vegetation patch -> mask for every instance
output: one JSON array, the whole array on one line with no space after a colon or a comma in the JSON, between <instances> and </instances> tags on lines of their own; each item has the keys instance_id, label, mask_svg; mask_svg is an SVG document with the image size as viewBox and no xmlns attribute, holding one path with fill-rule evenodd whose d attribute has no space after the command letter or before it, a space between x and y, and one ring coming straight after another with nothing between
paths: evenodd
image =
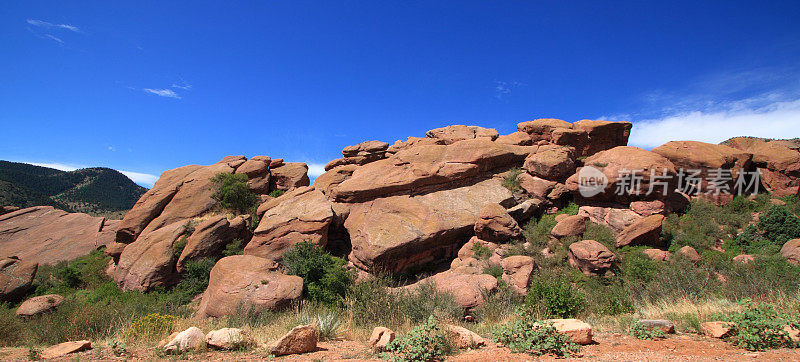
<instances>
[{"instance_id":1,"label":"vegetation patch","mask_svg":"<svg viewBox=\"0 0 800 362\"><path fill-rule=\"evenodd\" d=\"M503 344L511 350L515 352L523 352L539 356L546 354L551 354L557 356L570 356L580 351L580 346L571 342L568 336L558 333L551 323L535 319L529 314L523 313L519 319L513 322L499 326L494 334L495 341Z\"/></svg>"}]
</instances>

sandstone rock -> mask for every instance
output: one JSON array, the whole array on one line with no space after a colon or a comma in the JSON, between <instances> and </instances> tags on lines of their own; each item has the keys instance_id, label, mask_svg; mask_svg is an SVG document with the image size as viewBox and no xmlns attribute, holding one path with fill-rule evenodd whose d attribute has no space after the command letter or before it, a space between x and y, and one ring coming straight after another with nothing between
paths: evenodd
<instances>
[{"instance_id":1,"label":"sandstone rock","mask_svg":"<svg viewBox=\"0 0 800 362\"><path fill-rule=\"evenodd\" d=\"M785 258L790 263L794 265L800 264L800 239L792 239L784 244L780 251L781 256Z\"/></svg>"},{"instance_id":2,"label":"sandstone rock","mask_svg":"<svg viewBox=\"0 0 800 362\"><path fill-rule=\"evenodd\" d=\"M542 202L541 200L529 199L517 205L506 210L518 223L529 220L533 215L537 211L538 211Z\"/></svg>"},{"instance_id":3,"label":"sandstone rock","mask_svg":"<svg viewBox=\"0 0 800 362\"><path fill-rule=\"evenodd\" d=\"M31 287L35 275L38 269L38 264L21 260L14 256L0 259L0 302L15 302L23 297Z\"/></svg>"},{"instance_id":4,"label":"sandstone rock","mask_svg":"<svg viewBox=\"0 0 800 362\"><path fill-rule=\"evenodd\" d=\"M702 259L700 255L695 249L690 246L684 246L677 251L677 254L682 256L690 260L695 263L699 263Z\"/></svg>"},{"instance_id":5,"label":"sandstone rock","mask_svg":"<svg viewBox=\"0 0 800 362\"><path fill-rule=\"evenodd\" d=\"M452 325L446 325L444 329L450 342L458 349L463 349L476 348L480 346L486 346L487 342L483 337L463 327Z\"/></svg>"},{"instance_id":6,"label":"sandstone rock","mask_svg":"<svg viewBox=\"0 0 800 362\"><path fill-rule=\"evenodd\" d=\"M555 219L556 223L560 222L569 217L573 215L565 214L559 214L557 215L556 215L554 219Z\"/></svg>"},{"instance_id":7,"label":"sandstone rock","mask_svg":"<svg viewBox=\"0 0 800 362\"><path fill-rule=\"evenodd\" d=\"M66 355L92 349L91 342L84 340L79 341L73 341L61 343L47 348L40 353L40 357L43 359L51 359L66 356Z\"/></svg>"},{"instance_id":8,"label":"sandstone rock","mask_svg":"<svg viewBox=\"0 0 800 362\"><path fill-rule=\"evenodd\" d=\"M734 138L725 142L730 146L753 154L753 164L758 167L763 185L774 195L778 197L788 195L796 195L800 194L800 153L796 149L792 149L779 142L766 142L762 140L750 138Z\"/></svg>"},{"instance_id":9,"label":"sandstone rock","mask_svg":"<svg viewBox=\"0 0 800 362\"><path fill-rule=\"evenodd\" d=\"M15 312L16 315L26 317L43 313L54 309L64 302L64 297L56 294L50 294L48 295L44 295L31 298L22 303Z\"/></svg>"},{"instance_id":10,"label":"sandstone rock","mask_svg":"<svg viewBox=\"0 0 800 362\"><path fill-rule=\"evenodd\" d=\"M503 135L499 136L496 140L497 143L512 145L529 146L533 144L531 137L527 133L518 131L507 135Z\"/></svg>"},{"instance_id":11,"label":"sandstone rock","mask_svg":"<svg viewBox=\"0 0 800 362\"><path fill-rule=\"evenodd\" d=\"M628 122L596 121L592 120L581 120L573 123L573 128L577 130L583 130L587 132L588 140L583 149L579 149L578 156L584 156L592 155L598 152L610 149L619 146L626 146L628 141L632 124Z\"/></svg>"},{"instance_id":12,"label":"sandstone rock","mask_svg":"<svg viewBox=\"0 0 800 362\"><path fill-rule=\"evenodd\" d=\"M350 177L358 166L353 164L349 164L332 168L315 179L313 187L327 195L330 194L331 190L335 188Z\"/></svg>"},{"instance_id":13,"label":"sandstone rock","mask_svg":"<svg viewBox=\"0 0 800 362\"><path fill-rule=\"evenodd\" d=\"M0 256L16 256L23 260L43 265L47 264L53 265L61 261L71 260L87 254L93 250L103 247L110 241L107 234L102 233L105 222L103 217L94 217L81 213L68 213L46 205L17 210L0 216ZM114 227L115 223L110 222L108 228Z\"/></svg>"},{"instance_id":14,"label":"sandstone rock","mask_svg":"<svg viewBox=\"0 0 800 362\"><path fill-rule=\"evenodd\" d=\"M521 122L516 126L520 132L524 132L528 134L534 142L542 140L547 141L551 141L553 131L561 128L568 129L572 129L572 124L562 120L556 119L536 119L532 121Z\"/></svg>"},{"instance_id":15,"label":"sandstone rock","mask_svg":"<svg viewBox=\"0 0 800 362\"><path fill-rule=\"evenodd\" d=\"M481 209L489 203L509 206L514 201L510 191L502 186L500 180L489 179L472 185L414 196L392 196L352 205L349 215L344 224L351 238L352 250L348 259L362 270L384 270L394 272L401 272L410 266L452 258L465 239L474 232L474 225ZM369 167L373 164L369 164L361 167Z\"/></svg>"},{"instance_id":16,"label":"sandstone rock","mask_svg":"<svg viewBox=\"0 0 800 362\"><path fill-rule=\"evenodd\" d=\"M212 257L220 255L225 246L240 234L245 225L240 224L238 229L231 228L231 224L225 215L219 215L208 218L197 225L194 232L188 237L184 248L177 261L176 268L178 272L182 272L184 266L188 261L208 257Z\"/></svg>"},{"instance_id":17,"label":"sandstone rock","mask_svg":"<svg viewBox=\"0 0 800 362\"><path fill-rule=\"evenodd\" d=\"M669 261L670 259L671 253L667 251L653 248L649 248L642 251L642 253L652 260L659 261Z\"/></svg>"},{"instance_id":18,"label":"sandstone rock","mask_svg":"<svg viewBox=\"0 0 800 362\"><path fill-rule=\"evenodd\" d=\"M0 215L1 215L19 210L21 208L14 206L0 206Z\"/></svg>"},{"instance_id":19,"label":"sandstone rock","mask_svg":"<svg viewBox=\"0 0 800 362\"><path fill-rule=\"evenodd\" d=\"M484 274L477 275L473 274L463 274L448 270L423 279L413 284L395 290L411 291L427 283L429 283L441 293L451 293L455 298L457 303L466 309L476 307L481 305L485 302L484 297L484 292L490 293L495 291L497 287L497 279L490 275Z\"/></svg>"},{"instance_id":20,"label":"sandstone rock","mask_svg":"<svg viewBox=\"0 0 800 362\"><path fill-rule=\"evenodd\" d=\"M289 332L283 336L278 340L270 345L268 349L270 354L277 356L307 353L316 350L318 341L318 331L311 325L301 325L295 327Z\"/></svg>"},{"instance_id":21,"label":"sandstone rock","mask_svg":"<svg viewBox=\"0 0 800 362\"><path fill-rule=\"evenodd\" d=\"M702 193L714 191L707 181L712 177L713 170L722 169L730 171L731 181L725 184L723 190L728 190L733 193L735 181L741 171L749 171L753 155L731 147L694 141L672 141L651 150L669 159L675 165L676 169L693 170L701 170L699 176L702 182L698 191Z\"/></svg>"},{"instance_id":22,"label":"sandstone rock","mask_svg":"<svg viewBox=\"0 0 800 362\"><path fill-rule=\"evenodd\" d=\"M358 167L351 177L342 182L329 193L334 200L340 202L359 202L392 195L415 193L437 188L438 185L476 178L493 170L504 168L520 162L532 151L533 146L515 146L500 144L491 141L487 138L479 138L456 142L450 145L431 145L419 146L402 150L386 159L377 161Z\"/></svg>"},{"instance_id":23,"label":"sandstone rock","mask_svg":"<svg viewBox=\"0 0 800 362\"><path fill-rule=\"evenodd\" d=\"M387 149L386 153L390 155L396 153L400 151L419 146L426 145L430 145L443 144L442 141L437 139L424 137L407 137L407 141L397 141Z\"/></svg>"},{"instance_id":24,"label":"sandstone rock","mask_svg":"<svg viewBox=\"0 0 800 362\"><path fill-rule=\"evenodd\" d=\"M290 190L300 187L309 185L310 181L307 174L308 170L308 166L304 163L284 163L278 166L271 166L270 173L271 173L270 184L271 184L270 189L273 190L277 189Z\"/></svg>"},{"instance_id":25,"label":"sandstone rock","mask_svg":"<svg viewBox=\"0 0 800 362\"><path fill-rule=\"evenodd\" d=\"M386 151L389 147L388 143L377 141L366 141L355 145L345 147L342 152L343 158L330 161L325 167L325 172L339 166L348 165L361 165L381 159L385 158Z\"/></svg>"},{"instance_id":26,"label":"sandstone rock","mask_svg":"<svg viewBox=\"0 0 800 362\"><path fill-rule=\"evenodd\" d=\"M551 232L553 236L559 239L568 236L575 236L583 234L586 230L585 219L583 216L577 215L571 215L564 218L555 225Z\"/></svg>"},{"instance_id":27,"label":"sandstone rock","mask_svg":"<svg viewBox=\"0 0 800 362\"><path fill-rule=\"evenodd\" d=\"M157 286L169 287L178 281L178 274L175 269L174 244L183 236L185 222L179 221L152 232L144 234L134 242L126 246L119 258L115 273L114 278L120 288L126 290L147 291Z\"/></svg>"},{"instance_id":28,"label":"sandstone rock","mask_svg":"<svg viewBox=\"0 0 800 362\"><path fill-rule=\"evenodd\" d=\"M733 324L728 322L718 321L714 321L710 322L706 322L701 324L701 329L704 334L712 338L717 338L719 339L727 337L731 335L733 328Z\"/></svg>"},{"instance_id":29,"label":"sandstone rock","mask_svg":"<svg viewBox=\"0 0 800 362\"><path fill-rule=\"evenodd\" d=\"M253 191L264 194L269 192L269 165L270 159L260 159L255 158L248 160L236 169L235 174L243 174L247 175L249 179L248 184Z\"/></svg>"},{"instance_id":30,"label":"sandstone rock","mask_svg":"<svg viewBox=\"0 0 800 362\"><path fill-rule=\"evenodd\" d=\"M229 155L231 156L226 156L221 160L218 163L227 165L228 166L235 169L243 164L247 161L247 158L243 155Z\"/></svg>"},{"instance_id":31,"label":"sandstone rock","mask_svg":"<svg viewBox=\"0 0 800 362\"><path fill-rule=\"evenodd\" d=\"M633 211L642 216L645 217L656 214L660 214L664 213L665 209L665 203L660 200L654 200L652 201L637 201L631 202L630 206Z\"/></svg>"},{"instance_id":32,"label":"sandstone rock","mask_svg":"<svg viewBox=\"0 0 800 362\"><path fill-rule=\"evenodd\" d=\"M488 204L480 210L479 217L474 226L475 235L483 240L499 243L518 238L522 235L522 230L514 218L509 215L505 208L498 204Z\"/></svg>"},{"instance_id":33,"label":"sandstone rock","mask_svg":"<svg viewBox=\"0 0 800 362\"><path fill-rule=\"evenodd\" d=\"M676 170L674 165L666 158L656 153L635 147L625 146L620 146L594 154L584 160L584 167L592 167L600 171L609 180L602 192L588 198L595 201L614 201L622 203L641 200L665 199L677 186ZM581 197L578 186L580 168L577 173L569 177L565 184L576 197ZM629 175L627 180L619 184L620 178ZM634 175L637 181L636 185L632 185L631 179ZM617 192L619 187L624 185L622 195Z\"/></svg>"},{"instance_id":34,"label":"sandstone rock","mask_svg":"<svg viewBox=\"0 0 800 362\"><path fill-rule=\"evenodd\" d=\"M586 217L591 221L597 224L605 225L612 229L617 234L643 218L633 210L620 208L608 207L582 206L579 209L578 215Z\"/></svg>"},{"instance_id":35,"label":"sandstone rock","mask_svg":"<svg viewBox=\"0 0 800 362\"><path fill-rule=\"evenodd\" d=\"M661 246L660 237L664 216L656 214L657 215L652 215L635 222L620 232L616 239L616 246L619 247L631 245L638 245Z\"/></svg>"},{"instance_id":36,"label":"sandstone rock","mask_svg":"<svg viewBox=\"0 0 800 362\"><path fill-rule=\"evenodd\" d=\"M520 187L529 195L537 199L543 200L548 198L548 196L553 190L557 184L557 182L543 179L542 178L533 176L527 173L522 173L518 176L518 180L520 183Z\"/></svg>"},{"instance_id":37,"label":"sandstone rock","mask_svg":"<svg viewBox=\"0 0 800 362\"><path fill-rule=\"evenodd\" d=\"M210 331L205 337L207 345L213 348L227 350L234 350L249 346L254 345L255 341L243 330L235 328L222 328L222 329Z\"/></svg>"},{"instance_id":38,"label":"sandstone rock","mask_svg":"<svg viewBox=\"0 0 800 362\"><path fill-rule=\"evenodd\" d=\"M675 329L674 325L671 321L667 320L651 320L641 319L637 322L651 329L658 329L667 334L675 334Z\"/></svg>"},{"instance_id":39,"label":"sandstone rock","mask_svg":"<svg viewBox=\"0 0 800 362\"><path fill-rule=\"evenodd\" d=\"M743 264L747 264L755 260L755 259L752 255L744 254L743 254L735 256L732 260L735 262L738 262Z\"/></svg>"},{"instance_id":40,"label":"sandstone rock","mask_svg":"<svg viewBox=\"0 0 800 362\"><path fill-rule=\"evenodd\" d=\"M531 154L525 159L524 168L529 174L549 180L563 180L575 172L575 162L574 149L571 147L552 145L540 146L537 152Z\"/></svg>"},{"instance_id":41,"label":"sandstone rock","mask_svg":"<svg viewBox=\"0 0 800 362\"><path fill-rule=\"evenodd\" d=\"M276 271L277 265L270 260L249 255L236 255L223 258L213 267L210 274L208 287L204 293L196 315L201 318L208 317L220 317L243 312L239 308L256 312L263 310L272 310L286 306L300 298L303 286L303 279L297 276L288 276Z\"/></svg>"},{"instance_id":42,"label":"sandstone rock","mask_svg":"<svg viewBox=\"0 0 800 362\"><path fill-rule=\"evenodd\" d=\"M579 153L583 153L582 150L586 148L589 142L589 138L587 132L581 129L575 129L557 128L551 132L551 142L557 145L561 145L573 147Z\"/></svg>"},{"instance_id":43,"label":"sandstone rock","mask_svg":"<svg viewBox=\"0 0 800 362\"><path fill-rule=\"evenodd\" d=\"M536 263L532 257L520 255L514 255L501 260L501 266L503 269L502 279L508 284L512 286L517 292L523 295L527 295L527 289L531 278L536 268Z\"/></svg>"},{"instance_id":44,"label":"sandstone rock","mask_svg":"<svg viewBox=\"0 0 800 362\"><path fill-rule=\"evenodd\" d=\"M119 226L116 236L116 241L122 243L130 243L134 241L150 222L160 215L166 206L172 199L183 184L183 179L190 174L203 166L191 165L169 170L164 172L151 189L146 192L134 205L132 209L128 211Z\"/></svg>"},{"instance_id":45,"label":"sandstone rock","mask_svg":"<svg viewBox=\"0 0 800 362\"><path fill-rule=\"evenodd\" d=\"M168 353L178 353L193 350L198 350L206 346L206 336L198 327L191 327L179 333L164 347L164 351Z\"/></svg>"},{"instance_id":46,"label":"sandstone rock","mask_svg":"<svg viewBox=\"0 0 800 362\"><path fill-rule=\"evenodd\" d=\"M578 319L550 319L545 321L553 324L558 333L564 334L568 336L572 342L582 345L586 345L592 343L592 326Z\"/></svg>"},{"instance_id":47,"label":"sandstone rock","mask_svg":"<svg viewBox=\"0 0 800 362\"><path fill-rule=\"evenodd\" d=\"M371 347L378 351L385 351L388 344L395 339L395 333L390 329L383 327L376 327L372 332L368 342Z\"/></svg>"},{"instance_id":48,"label":"sandstone rock","mask_svg":"<svg viewBox=\"0 0 800 362\"><path fill-rule=\"evenodd\" d=\"M499 135L496 129L488 129L476 126L453 125L445 127L429 130L426 134L428 138L432 138L443 141L441 144L451 144L463 140L482 138L486 138L493 141L498 138Z\"/></svg>"},{"instance_id":49,"label":"sandstone rock","mask_svg":"<svg viewBox=\"0 0 800 362\"><path fill-rule=\"evenodd\" d=\"M602 276L611 268L616 259L616 255L602 244L594 240L585 240L573 243L569 247L568 257L571 265L577 268L587 276Z\"/></svg>"},{"instance_id":50,"label":"sandstone rock","mask_svg":"<svg viewBox=\"0 0 800 362\"><path fill-rule=\"evenodd\" d=\"M254 236L244 249L245 254L269 258L275 260L280 260L284 252L297 243L308 241L324 247L327 242L328 230L334 216L331 205L323 193L310 187L300 187L280 197L268 202L272 207L267 207L258 226L254 232Z\"/></svg>"}]
</instances>

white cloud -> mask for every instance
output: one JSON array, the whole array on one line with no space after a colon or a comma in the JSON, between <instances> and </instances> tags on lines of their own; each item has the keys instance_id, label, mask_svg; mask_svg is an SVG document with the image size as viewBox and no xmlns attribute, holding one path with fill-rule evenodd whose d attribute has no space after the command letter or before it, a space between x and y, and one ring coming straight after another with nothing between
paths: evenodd
<instances>
[{"instance_id":1,"label":"white cloud","mask_svg":"<svg viewBox=\"0 0 800 362\"><path fill-rule=\"evenodd\" d=\"M44 167L51 168L63 171L73 171L83 167L78 167L76 166L58 163L40 163L20 161L16 161L19 162L26 163L38 166Z\"/></svg>"},{"instance_id":2,"label":"white cloud","mask_svg":"<svg viewBox=\"0 0 800 362\"><path fill-rule=\"evenodd\" d=\"M313 179L317 178L319 176L325 172L324 168L325 164L312 163L307 164L309 168L308 172L308 176Z\"/></svg>"},{"instance_id":3,"label":"white cloud","mask_svg":"<svg viewBox=\"0 0 800 362\"><path fill-rule=\"evenodd\" d=\"M159 176L150 174L129 171L119 170L119 172L123 174L139 185L147 188L151 188L159 178Z\"/></svg>"},{"instance_id":4,"label":"white cloud","mask_svg":"<svg viewBox=\"0 0 800 362\"><path fill-rule=\"evenodd\" d=\"M49 34L45 34L44 36L59 43L63 45L64 44L63 40L59 38Z\"/></svg>"},{"instance_id":5,"label":"white cloud","mask_svg":"<svg viewBox=\"0 0 800 362\"><path fill-rule=\"evenodd\" d=\"M184 81L179 81L181 82L174 83L170 86L173 88L176 88L186 90L190 90L192 87L192 85L187 83Z\"/></svg>"},{"instance_id":6,"label":"white cloud","mask_svg":"<svg viewBox=\"0 0 800 362\"><path fill-rule=\"evenodd\" d=\"M495 98L502 99L506 95L510 94L514 88L521 86L522 84L518 82L509 82L495 81L495 85L494 89L495 93Z\"/></svg>"},{"instance_id":7,"label":"white cloud","mask_svg":"<svg viewBox=\"0 0 800 362\"><path fill-rule=\"evenodd\" d=\"M173 98L177 99L181 99L181 98L178 94L173 91L169 89L158 89L144 88L143 91L163 97Z\"/></svg>"},{"instance_id":8,"label":"white cloud","mask_svg":"<svg viewBox=\"0 0 800 362\"><path fill-rule=\"evenodd\" d=\"M27 23L31 25L44 28L57 29L61 29L68 30L74 32L80 32L79 28L72 25L66 24L56 24L40 20L32 19L27 19Z\"/></svg>"},{"instance_id":9,"label":"white cloud","mask_svg":"<svg viewBox=\"0 0 800 362\"><path fill-rule=\"evenodd\" d=\"M657 118L635 121L628 144L648 149L675 140L693 140L711 143L718 143L730 138L740 136L752 136L770 138L791 138L800 136L800 99L785 101L775 101L764 104L765 97L756 97L729 103L724 106L715 105L713 110L705 109L678 112ZM623 119L631 116L619 115L608 119Z\"/></svg>"}]
</instances>

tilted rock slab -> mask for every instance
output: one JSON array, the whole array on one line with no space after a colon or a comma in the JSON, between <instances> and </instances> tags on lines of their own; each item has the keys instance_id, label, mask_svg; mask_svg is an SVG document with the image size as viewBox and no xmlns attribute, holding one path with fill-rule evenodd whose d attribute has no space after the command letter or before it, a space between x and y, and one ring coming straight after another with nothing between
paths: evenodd
<instances>
[{"instance_id":1,"label":"tilted rock slab","mask_svg":"<svg viewBox=\"0 0 800 362\"><path fill-rule=\"evenodd\" d=\"M316 350L318 341L318 332L313 325L302 325L295 327L290 331L279 339L268 346L269 353L276 356L307 353Z\"/></svg>"}]
</instances>

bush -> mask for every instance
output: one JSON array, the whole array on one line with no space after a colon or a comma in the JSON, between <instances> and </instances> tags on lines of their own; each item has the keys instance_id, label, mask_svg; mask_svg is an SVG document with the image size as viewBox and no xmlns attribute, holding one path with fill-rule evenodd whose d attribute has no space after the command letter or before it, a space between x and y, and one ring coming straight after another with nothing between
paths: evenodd
<instances>
[{"instance_id":1,"label":"bush","mask_svg":"<svg viewBox=\"0 0 800 362\"><path fill-rule=\"evenodd\" d=\"M523 234L527 241L531 243L536 248L541 248L546 247L550 239L550 233L556 224L555 215L544 215L538 220L532 218L526 223L523 229Z\"/></svg>"},{"instance_id":2,"label":"bush","mask_svg":"<svg viewBox=\"0 0 800 362\"><path fill-rule=\"evenodd\" d=\"M483 274L487 274L492 276L496 278L500 281L502 280L501 278L504 272L504 271L501 265L497 264L490 264L483 270Z\"/></svg>"},{"instance_id":3,"label":"bush","mask_svg":"<svg viewBox=\"0 0 800 362\"><path fill-rule=\"evenodd\" d=\"M242 255L243 253L244 243L242 239L237 238L233 240L229 244L228 243L222 253L222 257L225 257L235 255Z\"/></svg>"},{"instance_id":4,"label":"bush","mask_svg":"<svg viewBox=\"0 0 800 362\"><path fill-rule=\"evenodd\" d=\"M159 339L170 333L176 320L176 316L153 313L139 318L133 323L128 328L125 332L126 337L132 340L146 340L150 341Z\"/></svg>"},{"instance_id":5,"label":"bush","mask_svg":"<svg viewBox=\"0 0 800 362\"><path fill-rule=\"evenodd\" d=\"M319 339L325 341L330 340L334 340L338 338L343 328L343 324L339 314L332 310L328 309L314 313L310 313L302 315L299 322L303 325L313 324L318 332Z\"/></svg>"},{"instance_id":6,"label":"bush","mask_svg":"<svg viewBox=\"0 0 800 362\"><path fill-rule=\"evenodd\" d=\"M411 291L400 292L397 307L401 314L415 323L419 323L423 321L430 315L444 319L456 319L463 316L463 309L452 294L439 292L434 284L427 282L423 282Z\"/></svg>"},{"instance_id":7,"label":"bush","mask_svg":"<svg viewBox=\"0 0 800 362\"><path fill-rule=\"evenodd\" d=\"M764 237L773 243L778 245L782 245L790 239L800 238L800 218L790 212L785 206L779 205L773 205L765 214L761 215L758 223L758 227Z\"/></svg>"},{"instance_id":8,"label":"bush","mask_svg":"<svg viewBox=\"0 0 800 362\"><path fill-rule=\"evenodd\" d=\"M276 189L269 193L269 196L275 198L282 196L286 191L287 190L280 189Z\"/></svg>"},{"instance_id":9,"label":"bush","mask_svg":"<svg viewBox=\"0 0 800 362\"><path fill-rule=\"evenodd\" d=\"M730 314L724 319L734 324L733 330L736 334L732 338L734 344L740 347L748 350L759 351L772 348L791 347L795 347L796 343L791 340L788 332L784 329L788 326L795 328L800 329L800 324L796 316L791 318L787 316L778 314L772 305L767 304L755 305L749 300L745 300L741 303L746 308L742 311Z\"/></svg>"},{"instance_id":10,"label":"bush","mask_svg":"<svg viewBox=\"0 0 800 362\"><path fill-rule=\"evenodd\" d=\"M621 280L617 279L595 278L591 278L582 284L582 289L587 296L586 301L588 312L603 315L610 315L610 316L634 312L634 308L629 294Z\"/></svg>"},{"instance_id":11,"label":"bush","mask_svg":"<svg viewBox=\"0 0 800 362\"><path fill-rule=\"evenodd\" d=\"M449 353L452 349L446 337L438 326L434 317L430 315L426 322L421 325L415 327L405 335L390 342L387 346L387 351L393 353L389 358L396 361L430 361L439 359Z\"/></svg>"},{"instance_id":12,"label":"bush","mask_svg":"<svg viewBox=\"0 0 800 362\"><path fill-rule=\"evenodd\" d=\"M308 242L300 242L284 254L282 262L289 274L300 276L303 280L303 292L307 299L329 305L341 302L354 282L354 276L345 269L346 262L342 259L331 255L318 246Z\"/></svg>"},{"instance_id":13,"label":"bush","mask_svg":"<svg viewBox=\"0 0 800 362\"><path fill-rule=\"evenodd\" d=\"M243 174L217 173L211 180L213 191L212 198L218 202L222 208L241 213L247 213L257 203L258 199L256 195L251 191L247 185L248 177Z\"/></svg>"},{"instance_id":14,"label":"bush","mask_svg":"<svg viewBox=\"0 0 800 362\"><path fill-rule=\"evenodd\" d=\"M586 229L583 235L583 240L594 240L599 242L608 248L612 251L616 249L616 237L612 229L605 225L598 224L593 222L586 222Z\"/></svg>"},{"instance_id":15,"label":"bush","mask_svg":"<svg viewBox=\"0 0 800 362\"><path fill-rule=\"evenodd\" d=\"M495 341L503 344L511 350L515 352L523 352L532 354L537 356L549 353L558 356L569 356L580 351L580 346L571 342L568 336L557 332L551 323L540 321L533 318L527 314L523 314L519 320L498 327L494 334Z\"/></svg>"},{"instance_id":16,"label":"bush","mask_svg":"<svg viewBox=\"0 0 800 362\"><path fill-rule=\"evenodd\" d=\"M79 288L94 288L105 282L108 278L105 274L105 269L110 258L104 254L102 250L95 250L87 255L75 259L71 261L63 261L53 266L41 265L37 272L34 283L36 286L35 295L53 294L68 294Z\"/></svg>"},{"instance_id":17,"label":"bush","mask_svg":"<svg viewBox=\"0 0 800 362\"><path fill-rule=\"evenodd\" d=\"M563 214L572 215L577 215L579 211L579 205L573 202L569 202L568 205L558 211L555 215Z\"/></svg>"},{"instance_id":18,"label":"bush","mask_svg":"<svg viewBox=\"0 0 800 362\"><path fill-rule=\"evenodd\" d=\"M164 300L177 307L184 305L190 302L198 295L205 291L208 285L211 270L216 263L216 260L211 258L204 258L196 260L191 260L186 262L184 270L181 277L181 281L176 285L168 293L164 293Z\"/></svg>"},{"instance_id":19,"label":"bush","mask_svg":"<svg viewBox=\"0 0 800 362\"><path fill-rule=\"evenodd\" d=\"M586 301L567 279L561 276L539 273L534 277L528 290L525 303L527 308L538 315L546 317L569 318L574 317L586 309Z\"/></svg>"},{"instance_id":20,"label":"bush","mask_svg":"<svg viewBox=\"0 0 800 362\"><path fill-rule=\"evenodd\" d=\"M476 242L477 243L474 243L471 249L473 252L475 258L481 260L485 260L490 258L492 254L492 251L487 247L481 244Z\"/></svg>"},{"instance_id":21,"label":"bush","mask_svg":"<svg viewBox=\"0 0 800 362\"><path fill-rule=\"evenodd\" d=\"M622 261L620 265L620 269L622 276L626 281L635 283L636 284L645 284L651 281L659 271L659 263L649 258L649 257L642 253L643 248L636 248L623 255Z\"/></svg>"},{"instance_id":22,"label":"bush","mask_svg":"<svg viewBox=\"0 0 800 362\"><path fill-rule=\"evenodd\" d=\"M503 186L512 192L517 192L521 190L521 186L518 177L523 171L519 168L516 167L509 170L503 181Z\"/></svg>"},{"instance_id":23,"label":"bush","mask_svg":"<svg viewBox=\"0 0 800 362\"><path fill-rule=\"evenodd\" d=\"M628 330L628 334L638 339L645 340L651 340L665 338L665 334L661 329L657 328L652 328L637 321L637 322L632 323Z\"/></svg>"}]
</instances>

